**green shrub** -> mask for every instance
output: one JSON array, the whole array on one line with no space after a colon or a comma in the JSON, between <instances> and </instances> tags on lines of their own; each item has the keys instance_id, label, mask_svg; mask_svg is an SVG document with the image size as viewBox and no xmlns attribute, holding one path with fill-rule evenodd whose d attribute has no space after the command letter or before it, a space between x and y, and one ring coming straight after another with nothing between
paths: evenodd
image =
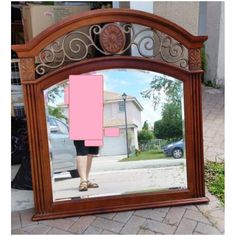
<instances>
[{"instance_id":1,"label":"green shrub","mask_svg":"<svg viewBox=\"0 0 236 236\"><path fill-rule=\"evenodd\" d=\"M206 184L210 193L211 193L217 197L224 206L224 191L225 187L224 180L225 182L224 169L224 163L219 163L211 162L207 161L205 165L205 174Z\"/></svg>"}]
</instances>

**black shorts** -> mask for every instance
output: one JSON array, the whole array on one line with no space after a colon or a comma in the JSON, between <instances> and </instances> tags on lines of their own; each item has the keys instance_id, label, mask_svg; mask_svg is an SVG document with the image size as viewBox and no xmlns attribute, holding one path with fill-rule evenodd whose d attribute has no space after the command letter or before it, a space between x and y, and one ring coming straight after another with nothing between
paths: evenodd
<instances>
[{"instance_id":1,"label":"black shorts","mask_svg":"<svg viewBox=\"0 0 236 236\"><path fill-rule=\"evenodd\" d=\"M88 147L84 145L84 140L74 140L74 144L76 149L77 156L91 155L97 155L99 151L99 147L95 146L88 146Z\"/></svg>"}]
</instances>

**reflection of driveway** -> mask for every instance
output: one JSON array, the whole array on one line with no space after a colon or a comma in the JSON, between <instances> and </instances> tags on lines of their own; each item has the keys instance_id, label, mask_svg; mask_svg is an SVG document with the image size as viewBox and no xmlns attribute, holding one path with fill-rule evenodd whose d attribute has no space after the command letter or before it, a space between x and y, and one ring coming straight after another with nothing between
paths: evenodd
<instances>
[{"instance_id":1,"label":"reflection of driveway","mask_svg":"<svg viewBox=\"0 0 236 236\"><path fill-rule=\"evenodd\" d=\"M53 193L54 199L78 198L79 197L83 198L99 196L118 195L127 193L151 191L156 191L168 188L182 188L186 187L186 176L185 159L174 159L170 158L166 159L148 160L140 161L118 162L126 156L103 156L94 158L90 175L90 179L98 183L100 187L97 189L90 189L86 192L78 192L79 178L66 179L54 182L53 185Z\"/></svg>"},{"instance_id":2,"label":"reflection of driveway","mask_svg":"<svg viewBox=\"0 0 236 236\"><path fill-rule=\"evenodd\" d=\"M94 158L91 171L94 172L108 171L115 170L139 169L144 168L157 168L175 166L184 165L186 161L185 159L172 159L174 158L147 160L134 161L124 162L119 162L119 159L120 160L126 157L127 156L100 156L102 157L98 157Z\"/></svg>"},{"instance_id":3,"label":"reflection of driveway","mask_svg":"<svg viewBox=\"0 0 236 236\"><path fill-rule=\"evenodd\" d=\"M90 189L85 192L78 192L79 178L67 179L68 180L57 181L53 183L53 193L54 199L61 199L82 198L102 196L107 196L138 192L157 191L170 188L186 188L186 169L181 166L171 166L173 167L155 168L130 169L120 170L115 170L95 172L91 173L90 179L97 182L99 184L99 188L95 189Z\"/></svg>"}]
</instances>

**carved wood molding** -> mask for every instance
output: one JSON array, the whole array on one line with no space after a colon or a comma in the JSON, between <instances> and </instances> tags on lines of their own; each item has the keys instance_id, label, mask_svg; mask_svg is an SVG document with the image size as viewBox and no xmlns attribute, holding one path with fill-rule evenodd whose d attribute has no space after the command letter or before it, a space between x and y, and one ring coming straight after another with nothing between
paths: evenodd
<instances>
[{"instance_id":1,"label":"carved wood molding","mask_svg":"<svg viewBox=\"0 0 236 236\"><path fill-rule=\"evenodd\" d=\"M200 70L201 68L201 49L197 48L195 49L189 49L189 70Z\"/></svg>"},{"instance_id":2,"label":"carved wood molding","mask_svg":"<svg viewBox=\"0 0 236 236\"><path fill-rule=\"evenodd\" d=\"M114 24L107 24L102 30L99 38L101 46L105 52L112 53L118 53L124 49L125 43L125 37L124 33L120 27L118 25Z\"/></svg>"},{"instance_id":3,"label":"carved wood molding","mask_svg":"<svg viewBox=\"0 0 236 236\"><path fill-rule=\"evenodd\" d=\"M192 108L193 119L194 127L193 139L195 158L194 156L195 176L195 180L194 195L197 197L201 196L205 196L205 192L204 171L204 158L203 145L203 141L202 137L203 137L202 116L202 102L201 97L202 99L201 88L201 80L202 72L198 73L192 74L192 91L194 91L192 94L193 104L195 104Z\"/></svg>"},{"instance_id":4,"label":"carved wood molding","mask_svg":"<svg viewBox=\"0 0 236 236\"><path fill-rule=\"evenodd\" d=\"M21 58L20 61L20 68L19 66L20 73L20 77L22 81L36 80L35 79L35 59L33 58Z\"/></svg>"}]
</instances>

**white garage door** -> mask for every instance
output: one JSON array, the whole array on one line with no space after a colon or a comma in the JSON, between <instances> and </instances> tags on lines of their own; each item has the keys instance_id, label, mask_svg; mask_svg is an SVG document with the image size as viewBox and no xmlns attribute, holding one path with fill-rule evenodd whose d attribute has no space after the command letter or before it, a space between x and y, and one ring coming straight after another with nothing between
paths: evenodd
<instances>
[{"instance_id":1,"label":"white garage door","mask_svg":"<svg viewBox=\"0 0 236 236\"><path fill-rule=\"evenodd\" d=\"M126 149L126 140L124 136L122 135L118 137L104 137L103 142L104 140L104 144L103 147L100 148L100 152L99 152L101 156L105 156L112 155L110 156L119 155L123 155L127 153Z\"/></svg>"}]
</instances>

